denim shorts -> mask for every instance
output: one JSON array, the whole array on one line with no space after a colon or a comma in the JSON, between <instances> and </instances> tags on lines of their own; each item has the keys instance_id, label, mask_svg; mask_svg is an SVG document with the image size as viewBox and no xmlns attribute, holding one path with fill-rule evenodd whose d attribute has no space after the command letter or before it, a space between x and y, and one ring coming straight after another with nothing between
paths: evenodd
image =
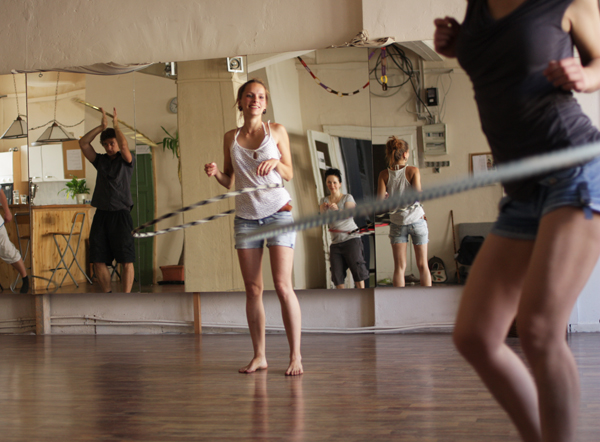
<instances>
[{"instance_id":1,"label":"denim shorts","mask_svg":"<svg viewBox=\"0 0 600 442\"><path fill-rule=\"evenodd\" d=\"M582 215L591 218L592 212L600 212L600 157L585 164L562 170L551 174L540 180L535 193L526 201L518 201L506 196L499 202L499 216L490 232L500 236L514 239L535 240L540 221L543 216L556 209L567 206L583 208Z\"/></svg>"},{"instance_id":2,"label":"denim shorts","mask_svg":"<svg viewBox=\"0 0 600 442\"><path fill-rule=\"evenodd\" d=\"M234 223L235 249L246 249L263 248L265 239L253 240L247 240L244 236L254 232L260 227L278 225L285 225L293 223L293 217L291 211L281 211L262 219L254 220L249 220L235 216ZM295 244L296 232L288 232L266 239L267 247L276 246L285 246L293 249Z\"/></svg>"},{"instance_id":3,"label":"denim shorts","mask_svg":"<svg viewBox=\"0 0 600 442\"><path fill-rule=\"evenodd\" d=\"M392 223L390 225L389 237L392 244L403 243L408 243L408 235L410 235L414 245L423 245L428 243L428 227L425 219L421 219L414 223L406 225L399 225Z\"/></svg>"}]
</instances>

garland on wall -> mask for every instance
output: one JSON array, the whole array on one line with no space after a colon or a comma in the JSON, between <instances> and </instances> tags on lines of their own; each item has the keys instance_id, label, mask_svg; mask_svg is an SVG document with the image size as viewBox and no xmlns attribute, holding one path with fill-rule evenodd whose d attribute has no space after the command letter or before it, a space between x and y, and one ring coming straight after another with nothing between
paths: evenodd
<instances>
[{"instance_id":1,"label":"garland on wall","mask_svg":"<svg viewBox=\"0 0 600 442\"><path fill-rule=\"evenodd\" d=\"M341 97L345 96L349 96L356 95L369 86L370 82L369 80L363 87L356 90L348 93L344 92L339 92L335 90L321 82L321 80L313 73L309 67L300 56L297 57L302 64L318 85L319 85L323 88L328 92Z\"/></svg>"}]
</instances>

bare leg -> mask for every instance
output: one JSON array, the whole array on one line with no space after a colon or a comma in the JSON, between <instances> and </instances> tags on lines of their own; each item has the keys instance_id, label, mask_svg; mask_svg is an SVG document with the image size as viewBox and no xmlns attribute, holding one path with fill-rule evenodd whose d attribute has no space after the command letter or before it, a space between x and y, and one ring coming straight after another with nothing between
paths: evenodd
<instances>
[{"instance_id":1,"label":"bare leg","mask_svg":"<svg viewBox=\"0 0 600 442\"><path fill-rule=\"evenodd\" d=\"M262 296L263 292L262 265L263 248L258 249L238 249L238 256L246 292L246 314L254 352L253 358L249 364L239 369L239 373L251 373L268 367L266 356L265 329L265 314Z\"/></svg>"},{"instance_id":2,"label":"bare leg","mask_svg":"<svg viewBox=\"0 0 600 442\"><path fill-rule=\"evenodd\" d=\"M454 340L458 350L474 368L495 398L507 412L519 431L524 441L531 442L541 442L541 437L537 392L534 381L528 369L520 358L505 344L505 338L516 313L534 242L504 238L490 234L480 249L468 278L458 313L454 333Z\"/></svg>"},{"instance_id":3,"label":"bare leg","mask_svg":"<svg viewBox=\"0 0 600 442\"><path fill-rule=\"evenodd\" d=\"M110 274L107 267L105 263L93 263L96 276L97 277L103 292L107 293L111 291L111 279Z\"/></svg>"},{"instance_id":4,"label":"bare leg","mask_svg":"<svg viewBox=\"0 0 600 442\"><path fill-rule=\"evenodd\" d=\"M285 374L288 375L298 375L303 373L303 368L301 362L300 344L301 340L301 312L299 303L296 295L293 289L292 280L293 259L294 253L292 248L281 246L273 246L269 248L272 271L275 288L281 305L283 320L290 349L290 364Z\"/></svg>"},{"instance_id":5,"label":"bare leg","mask_svg":"<svg viewBox=\"0 0 600 442\"><path fill-rule=\"evenodd\" d=\"M27 275L26 268L22 259L19 259L18 261L11 264L19 273L23 278L28 276Z\"/></svg>"},{"instance_id":6,"label":"bare leg","mask_svg":"<svg viewBox=\"0 0 600 442\"><path fill-rule=\"evenodd\" d=\"M365 282L363 281L355 281L355 284L356 288L365 288Z\"/></svg>"},{"instance_id":7,"label":"bare leg","mask_svg":"<svg viewBox=\"0 0 600 442\"><path fill-rule=\"evenodd\" d=\"M517 320L517 325L523 349L532 369L538 390L542 440L546 442L575 441L580 391L578 373L575 361L565 339L565 333L569 317L578 296L586 283L598 260L600 253L600 215L596 214L593 220L585 220L581 210L573 207L565 207L549 213L542 219L525 282Z\"/></svg>"},{"instance_id":8,"label":"bare leg","mask_svg":"<svg viewBox=\"0 0 600 442\"><path fill-rule=\"evenodd\" d=\"M122 272L121 277L124 293L130 293L133 285L134 279L134 263L121 263L122 268Z\"/></svg>"},{"instance_id":9,"label":"bare leg","mask_svg":"<svg viewBox=\"0 0 600 442\"><path fill-rule=\"evenodd\" d=\"M432 286L432 282L431 275L428 265L427 256L427 243L422 245L414 245L415 256L420 275L420 286Z\"/></svg>"},{"instance_id":10,"label":"bare leg","mask_svg":"<svg viewBox=\"0 0 600 442\"><path fill-rule=\"evenodd\" d=\"M345 288L345 284L339 284L341 285L336 285L336 289L343 289Z\"/></svg>"},{"instance_id":11,"label":"bare leg","mask_svg":"<svg viewBox=\"0 0 600 442\"><path fill-rule=\"evenodd\" d=\"M397 244L392 244L392 248L394 263L393 286L396 287L405 287L405 273L407 262L407 243L395 243Z\"/></svg>"}]
</instances>

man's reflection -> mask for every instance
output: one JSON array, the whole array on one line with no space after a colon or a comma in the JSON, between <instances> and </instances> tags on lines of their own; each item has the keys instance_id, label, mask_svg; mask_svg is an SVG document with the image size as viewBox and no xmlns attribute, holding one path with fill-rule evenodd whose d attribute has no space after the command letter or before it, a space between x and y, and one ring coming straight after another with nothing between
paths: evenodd
<instances>
[{"instance_id":1,"label":"man's reflection","mask_svg":"<svg viewBox=\"0 0 600 442\"><path fill-rule=\"evenodd\" d=\"M133 206L130 184L134 166L134 158L128 147L127 141L119 126L116 109L113 113L113 128L108 128L108 120L106 112L101 107L102 123L90 131L78 141L84 155L97 170L96 184L91 205L97 208L90 232L90 260L94 265L94 270L104 292L111 292L111 277L107 267L115 260L122 265L121 279L124 293L130 293L134 279L135 246L131 232L133 228L133 221L130 213ZM98 135L107 154L97 154L91 143Z\"/></svg>"}]
</instances>

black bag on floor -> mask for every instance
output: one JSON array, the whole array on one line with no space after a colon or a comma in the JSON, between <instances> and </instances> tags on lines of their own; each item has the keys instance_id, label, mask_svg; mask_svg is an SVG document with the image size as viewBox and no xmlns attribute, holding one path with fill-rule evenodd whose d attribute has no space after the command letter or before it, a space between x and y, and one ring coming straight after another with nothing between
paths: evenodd
<instances>
[{"instance_id":1,"label":"black bag on floor","mask_svg":"<svg viewBox=\"0 0 600 442\"><path fill-rule=\"evenodd\" d=\"M482 236L465 236L460 243L460 247L457 254L456 259L460 264L465 265L472 265L475 258L485 238Z\"/></svg>"}]
</instances>

